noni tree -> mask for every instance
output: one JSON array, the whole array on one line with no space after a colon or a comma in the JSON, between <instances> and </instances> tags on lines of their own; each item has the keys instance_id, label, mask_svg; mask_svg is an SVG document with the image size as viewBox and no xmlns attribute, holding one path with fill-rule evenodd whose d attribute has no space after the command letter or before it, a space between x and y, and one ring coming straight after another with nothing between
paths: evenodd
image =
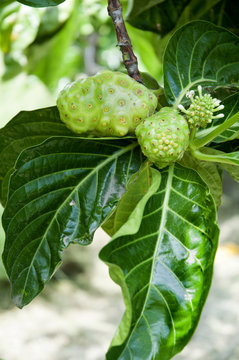
<instances>
[{"instance_id":1,"label":"noni tree","mask_svg":"<svg viewBox=\"0 0 239 360\"><path fill-rule=\"evenodd\" d=\"M238 182L239 176L239 40L234 4L228 1L212 1L196 7L193 1L154 1L128 0L126 18L132 26L158 34L154 38L159 61L163 58L163 87L149 74L141 74L124 22L122 6L119 0L108 0L108 11L113 23L127 73L106 70L69 83L59 94L54 107L20 112L0 130L0 196L4 209L2 223L6 234L3 261L11 283L13 301L20 308L30 303L40 292L59 266L63 250L72 244L83 246L90 245L97 228L102 227L111 236L111 240L100 252L99 257L108 265L111 278L121 287L125 305L125 313L106 355L107 360L169 360L187 344L195 330L211 285L214 259L217 250L219 231L217 220L217 210L220 205L222 190L222 175L225 170ZM25 4L36 7L58 5L58 1L24 0Z\"/></svg>"}]
</instances>

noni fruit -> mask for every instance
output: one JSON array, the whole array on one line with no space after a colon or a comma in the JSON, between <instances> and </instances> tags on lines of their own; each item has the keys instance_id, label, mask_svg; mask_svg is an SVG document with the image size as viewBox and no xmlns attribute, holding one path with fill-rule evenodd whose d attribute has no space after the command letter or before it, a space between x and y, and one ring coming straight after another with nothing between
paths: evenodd
<instances>
[{"instance_id":1,"label":"noni fruit","mask_svg":"<svg viewBox=\"0 0 239 360\"><path fill-rule=\"evenodd\" d=\"M134 134L136 126L144 119L153 114L157 105L157 98L150 90L127 75L119 72L105 71L94 76L79 80L67 85L60 93L57 100L57 106L59 110L61 119L72 131L79 134L84 133L91 134L95 136L116 136L121 137L130 134Z\"/></svg>"},{"instance_id":2,"label":"noni fruit","mask_svg":"<svg viewBox=\"0 0 239 360\"><path fill-rule=\"evenodd\" d=\"M189 91L186 96L191 100L191 104L187 110L186 110L182 104L178 105L178 107L181 111L185 113L190 127L200 128L199 127L204 128L216 118L221 118L225 115L221 113L217 115L213 113L223 109L225 107L222 105L220 105L221 101L215 98L212 98L210 94L206 94L202 95L202 88L199 84L198 89L198 95L194 98L195 93L193 90Z\"/></svg>"},{"instance_id":3,"label":"noni fruit","mask_svg":"<svg viewBox=\"0 0 239 360\"><path fill-rule=\"evenodd\" d=\"M136 129L136 134L138 141L145 156L160 169L165 167L175 162L175 161L180 160L189 144L189 130L187 122L182 115L179 114L175 109L168 107L164 107L158 112L144 120L140 123Z\"/></svg>"}]
</instances>

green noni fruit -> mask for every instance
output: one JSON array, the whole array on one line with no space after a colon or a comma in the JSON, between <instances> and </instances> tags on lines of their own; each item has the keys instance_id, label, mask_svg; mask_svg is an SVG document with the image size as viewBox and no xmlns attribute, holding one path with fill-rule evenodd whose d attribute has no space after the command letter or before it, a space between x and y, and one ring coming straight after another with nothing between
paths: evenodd
<instances>
[{"instance_id":1,"label":"green noni fruit","mask_svg":"<svg viewBox=\"0 0 239 360\"><path fill-rule=\"evenodd\" d=\"M145 156L160 169L165 167L181 159L189 144L189 130L187 122L182 115L179 114L175 109L168 107L163 107L160 111L149 117L137 126L136 130L136 134L138 141Z\"/></svg>"},{"instance_id":2,"label":"green noni fruit","mask_svg":"<svg viewBox=\"0 0 239 360\"><path fill-rule=\"evenodd\" d=\"M131 78L127 75L119 72L105 71L94 76L79 80L67 85L60 93L57 100L57 106L59 110L61 119L71 130L78 134L85 133L91 134L97 136L124 136L128 134L134 134L136 126L144 119L153 114L157 104L157 99L153 92L148 89Z\"/></svg>"}]
</instances>

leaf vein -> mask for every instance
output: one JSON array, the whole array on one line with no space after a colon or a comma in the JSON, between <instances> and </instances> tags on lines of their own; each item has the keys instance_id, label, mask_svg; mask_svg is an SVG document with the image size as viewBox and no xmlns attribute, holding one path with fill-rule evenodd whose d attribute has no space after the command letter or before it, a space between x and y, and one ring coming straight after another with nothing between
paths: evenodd
<instances>
[{"instance_id":1,"label":"leaf vein","mask_svg":"<svg viewBox=\"0 0 239 360\"><path fill-rule=\"evenodd\" d=\"M203 273L204 271L204 270L202 266L201 261L193 254L192 254L191 250L186 247L181 240L180 240L175 236L165 227L165 232L167 232L170 237L171 237L177 242L187 251L189 255L193 257L199 265L202 271Z\"/></svg>"},{"instance_id":2,"label":"leaf vein","mask_svg":"<svg viewBox=\"0 0 239 360\"><path fill-rule=\"evenodd\" d=\"M17 212L14 213L14 215L9 222L7 230L8 229L9 229L12 224L12 223L17 216L19 212L20 212L24 209L25 209L30 205L36 201L37 201L42 198L47 197L50 195L48 194L53 194L54 192L58 192L67 189L71 189L74 187L70 186L72 187L64 187L57 189L52 190L37 197L33 199L20 208ZM24 186L26 185L25 183Z\"/></svg>"},{"instance_id":3,"label":"leaf vein","mask_svg":"<svg viewBox=\"0 0 239 360\"><path fill-rule=\"evenodd\" d=\"M146 284L137 291L132 298L131 302L132 301L143 291L143 290L149 286L149 282Z\"/></svg>"},{"instance_id":4,"label":"leaf vein","mask_svg":"<svg viewBox=\"0 0 239 360\"><path fill-rule=\"evenodd\" d=\"M141 267L152 260L153 259L153 255L152 257L148 258L145 260L139 263L135 266L129 271L128 272L125 276L125 280L127 280L127 279L132 273L136 271Z\"/></svg>"},{"instance_id":5,"label":"leaf vein","mask_svg":"<svg viewBox=\"0 0 239 360\"><path fill-rule=\"evenodd\" d=\"M158 234L158 232L153 233L149 234L148 234L142 237L137 238L137 239L124 244L122 246L118 247L115 249L111 251L111 254L115 253L120 250L124 248L126 248L131 245L139 242L146 239Z\"/></svg>"},{"instance_id":6,"label":"leaf vein","mask_svg":"<svg viewBox=\"0 0 239 360\"><path fill-rule=\"evenodd\" d=\"M6 263L8 263L10 254L10 250L11 250L15 243L17 243L19 238L23 232L29 228L36 221L42 217L44 217L49 214L55 211L56 210L52 210L43 214L41 214L37 217L35 218L23 228L21 232L19 233L18 234L12 243L7 256ZM12 270L15 265L15 262L20 255L20 254L31 242L37 240L35 239L31 239L31 241L30 241L22 247L20 252L18 252L17 257L14 261L12 265ZM40 239L40 237L36 238L39 239Z\"/></svg>"},{"instance_id":7,"label":"leaf vein","mask_svg":"<svg viewBox=\"0 0 239 360\"><path fill-rule=\"evenodd\" d=\"M203 230L199 228L195 225L192 223L191 223L183 217L177 213L172 209L169 207L168 206L168 210L173 213L173 214L181 219L185 222L189 224L191 226L198 230L198 231L202 233L206 236L208 236Z\"/></svg>"},{"instance_id":8,"label":"leaf vein","mask_svg":"<svg viewBox=\"0 0 239 360\"><path fill-rule=\"evenodd\" d=\"M144 320L146 324L146 327L147 329L151 340L153 352L153 359L155 359L155 346L154 344L152 330L151 332L150 326L145 315L143 313L142 317Z\"/></svg>"},{"instance_id":9,"label":"leaf vein","mask_svg":"<svg viewBox=\"0 0 239 360\"><path fill-rule=\"evenodd\" d=\"M204 72L206 64L208 60L211 55L212 52L216 50L214 49L216 49L222 45L228 44L228 42L224 42L226 43L220 43L213 47L208 53L204 61L204 63L202 71L202 75L204 75ZM212 32L212 33L215 31L209 31L206 33Z\"/></svg>"},{"instance_id":10,"label":"leaf vein","mask_svg":"<svg viewBox=\"0 0 239 360\"><path fill-rule=\"evenodd\" d=\"M167 301L159 289L153 284L152 286L163 300L165 304L169 314L171 320L174 336L174 347L176 344L176 330L174 321L173 316L171 310Z\"/></svg>"},{"instance_id":11,"label":"leaf vein","mask_svg":"<svg viewBox=\"0 0 239 360\"><path fill-rule=\"evenodd\" d=\"M207 210L207 208L195 201L187 197L181 193L179 192L172 186L172 191L174 192L186 200L192 203L197 205L199 207L205 210Z\"/></svg>"},{"instance_id":12,"label":"leaf vein","mask_svg":"<svg viewBox=\"0 0 239 360\"><path fill-rule=\"evenodd\" d=\"M165 264L161 259L160 261L160 257L157 257L157 261L169 272L170 272L175 279L179 284L183 290L186 296L185 297L189 300L190 306L193 312L193 307L191 299L188 297L188 293L186 288L185 288L183 284L179 278L173 271L171 268L166 265L168 264Z\"/></svg>"}]
</instances>

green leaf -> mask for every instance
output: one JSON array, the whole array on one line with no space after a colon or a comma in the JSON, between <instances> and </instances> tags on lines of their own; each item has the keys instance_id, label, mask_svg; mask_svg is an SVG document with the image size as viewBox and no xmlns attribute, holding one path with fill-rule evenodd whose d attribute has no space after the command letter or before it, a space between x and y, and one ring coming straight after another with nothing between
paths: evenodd
<instances>
[{"instance_id":1,"label":"green leaf","mask_svg":"<svg viewBox=\"0 0 239 360\"><path fill-rule=\"evenodd\" d=\"M239 35L239 29L238 25L239 11L238 3L233 1L226 1L226 5L224 1L223 2L223 6L225 6L224 11L222 22L222 26L223 26L229 29L236 34Z\"/></svg>"},{"instance_id":2,"label":"green leaf","mask_svg":"<svg viewBox=\"0 0 239 360\"><path fill-rule=\"evenodd\" d=\"M141 0L129 0L126 15L126 20L132 25L140 29L152 31L163 35L167 34L169 31L173 29L179 18L182 12L184 7L191 1L187 0L153 0L149 1Z\"/></svg>"},{"instance_id":3,"label":"green leaf","mask_svg":"<svg viewBox=\"0 0 239 360\"><path fill-rule=\"evenodd\" d=\"M229 153L232 152L239 151L239 144L238 140L231 140L233 141L222 142L224 143L219 143L213 144L215 143L210 144L211 147L221 151Z\"/></svg>"},{"instance_id":4,"label":"green leaf","mask_svg":"<svg viewBox=\"0 0 239 360\"><path fill-rule=\"evenodd\" d=\"M65 1L63 0L20 0L17 2L23 3L21 4L27 5L33 7L45 7L56 6Z\"/></svg>"},{"instance_id":5,"label":"green leaf","mask_svg":"<svg viewBox=\"0 0 239 360\"><path fill-rule=\"evenodd\" d=\"M235 165L224 164L220 164L220 165L224 170L228 172L228 173L235 181L239 183L239 167Z\"/></svg>"},{"instance_id":6,"label":"green leaf","mask_svg":"<svg viewBox=\"0 0 239 360\"><path fill-rule=\"evenodd\" d=\"M152 90L156 90L160 89L160 87L158 83L149 73L141 72L140 73L140 74L142 78L144 84L147 88Z\"/></svg>"},{"instance_id":7,"label":"green leaf","mask_svg":"<svg viewBox=\"0 0 239 360\"><path fill-rule=\"evenodd\" d=\"M66 128L65 124L60 120L59 113L56 107L52 107L30 111L23 111L18 114L4 127L0 131L0 199L3 205L6 205L8 191L7 189L9 178L14 169L15 162L21 151L29 147L40 143L51 136L64 135L72 136L72 132Z\"/></svg>"},{"instance_id":8,"label":"green leaf","mask_svg":"<svg viewBox=\"0 0 239 360\"><path fill-rule=\"evenodd\" d=\"M44 285L50 278L61 261L61 252L72 243L87 245L91 242L95 231L104 221L117 204L125 191L126 185L129 179L139 168L141 164L141 154L137 142L127 139L88 139L72 137L54 137L37 146L23 151L16 162L16 172L11 176L9 198L3 216L3 225L6 235L6 240L3 256L4 264L12 285L12 297L17 306L22 307L30 302L42 289Z\"/></svg>"},{"instance_id":9,"label":"green leaf","mask_svg":"<svg viewBox=\"0 0 239 360\"><path fill-rule=\"evenodd\" d=\"M205 148L201 148L200 151L196 151L196 155L198 152L199 156L202 154L202 158L201 159L205 161L215 161L215 162L224 164L233 165L239 166L239 151L229 153L225 153L218 150L207 147L203 147Z\"/></svg>"},{"instance_id":10,"label":"green leaf","mask_svg":"<svg viewBox=\"0 0 239 360\"><path fill-rule=\"evenodd\" d=\"M239 84L228 84L227 86L223 85L211 88L210 86L209 86L204 89L210 93L212 97L217 98L224 102L224 100L227 100L225 99L230 97L230 96L235 94L238 93L239 89Z\"/></svg>"},{"instance_id":11,"label":"green leaf","mask_svg":"<svg viewBox=\"0 0 239 360\"><path fill-rule=\"evenodd\" d=\"M210 148L204 148L200 150L204 153L217 157L222 157L222 160L226 160L231 162L231 164L227 163L220 163L220 167L228 172L235 181L239 182L239 161L238 163L239 155L239 151L235 152L227 153L225 153L219 150ZM206 162L203 163L206 164L210 164L212 163ZM239 148L239 144L236 145L238 145L237 147ZM225 155L229 155L228 157Z\"/></svg>"},{"instance_id":12,"label":"green leaf","mask_svg":"<svg viewBox=\"0 0 239 360\"><path fill-rule=\"evenodd\" d=\"M218 25L220 22L218 18L221 10L215 7L219 2L220 7L222 0L208 0L204 2L200 0L190 0L192 1L185 2L185 6L179 10L178 16L173 23L171 28L169 32L163 37L158 41L158 50L157 52L160 59L162 59L166 47L168 42L172 36L175 31L180 27L193 20L207 20Z\"/></svg>"},{"instance_id":13,"label":"green leaf","mask_svg":"<svg viewBox=\"0 0 239 360\"><path fill-rule=\"evenodd\" d=\"M189 152L185 152L184 157L180 160L180 164L185 167L188 167L196 171L207 185L214 200L217 207L219 207L221 203L222 191L222 177L217 165L211 162L201 161L192 156Z\"/></svg>"},{"instance_id":14,"label":"green leaf","mask_svg":"<svg viewBox=\"0 0 239 360\"><path fill-rule=\"evenodd\" d=\"M221 0L208 0L204 2L200 0L177 0L157 1L129 0L128 2L127 15L127 20L134 26L144 30L149 30L161 35L157 42L158 54L160 59L161 59L167 43L174 32L180 27L193 20L206 20L218 25L223 26L238 34L237 18L238 20L238 7L230 2Z\"/></svg>"},{"instance_id":15,"label":"green leaf","mask_svg":"<svg viewBox=\"0 0 239 360\"><path fill-rule=\"evenodd\" d=\"M102 226L105 231L111 236L115 234L128 219L130 215L136 207L140 200L146 196L151 191L152 187L152 183L156 179L152 179L152 177L160 178L160 174L159 172L149 167L149 163L147 161L136 174L133 174L127 186L127 190L122 197L119 202L114 212L104 225ZM155 171L157 172L155 176Z\"/></svg>"},{"instance_id":16,"label":"green leaf","mask_svg":"<svg viewBox=\"0 0 239 360\"><path fill-rule=\"evenodd\" d=\"M212 126L216 126L219 125L235 115L239 115L239 92L225 98L222 103L224 105L224 109L220 111L224 114L224 117L219 119L214 119ZM213 139L218 141L215 142L222 142L230 140L232 140L236 137L234 133L232 131L234 130L231 128L227 130L232 132L226 136L226 134L225 133L226 140L220 140L220 137L216 138L218 139ZM234 127L239 127L239 121L232 126ZM220 135L221 137L224 133Z\"/></svg>"},{"instance_id":17,"label":"green leaf","mask_svg":"<svg viewBox=\"0 0 239 360\"><path fill-rule=\"evenodd\" d=\"M239 82L239 38L235 35L223 28L214 25L205 21L193 21L177 30L170 40L166 49L164 57L164 76L165 94L170 104L175 103L176 108L178 104L186 102L185 94L191 89L196 89L199 84L203 87L210 86L214 87L224 84L231 84Z\"/></svg>"},{"instance_id":18,"label":"green leaf","mask_svg":"<svg viewBox=\"0 0 239 360\"><path fill-rule=\"evenodd\" d=\"M197 135L198 139L203 137L212 131L219 125L229 119L233 116L237 114L239 119L239 92L237 93L226 98L225 98L223 102L224 108L222 111L224 114L226 116L220 119L216 119L213 123L212 126L204 130L199 131ZM220 143L233 140L235 139L239 139L239 121L238 121L218 136L212 140L215 143Z\"/></svg>"},{"instance_id":19,"label":"green leaf","mask_svg":"<svg viewBox=\"0 0 239 360\"><path fill-rule=\"evenodd\" d=\"M114 237L112 241L103 248L100 254L101 259L109 265L111 277L121 286L125 301L126 311L120 326L120 330L106 356L107 360L150 359L170 359L184 347L191 337L196 327L211 284L214 258L218 241L218 228L216 222L216 214L215 205L206 185L195 171L176 165L165 169L161 172L162 180L156 193L150 197L143 212L143 220L139 218L137 213L141 207L140 202L128 221Z\"/></svg>"},{"instance_id":20,"label":"green leaf","mask_svg":"<svg viewBox=\"0 0 239 360\"><path fill-rule=\"evenodd\" d=\"M143 13L147 10L161 3L165 2L165 0L150 0L146 2L144 1L146 0L129 0L127 10L126 17L130 17L131 15L136 16L137 16L142 13Z\"/></svg>"}]
</instances>

